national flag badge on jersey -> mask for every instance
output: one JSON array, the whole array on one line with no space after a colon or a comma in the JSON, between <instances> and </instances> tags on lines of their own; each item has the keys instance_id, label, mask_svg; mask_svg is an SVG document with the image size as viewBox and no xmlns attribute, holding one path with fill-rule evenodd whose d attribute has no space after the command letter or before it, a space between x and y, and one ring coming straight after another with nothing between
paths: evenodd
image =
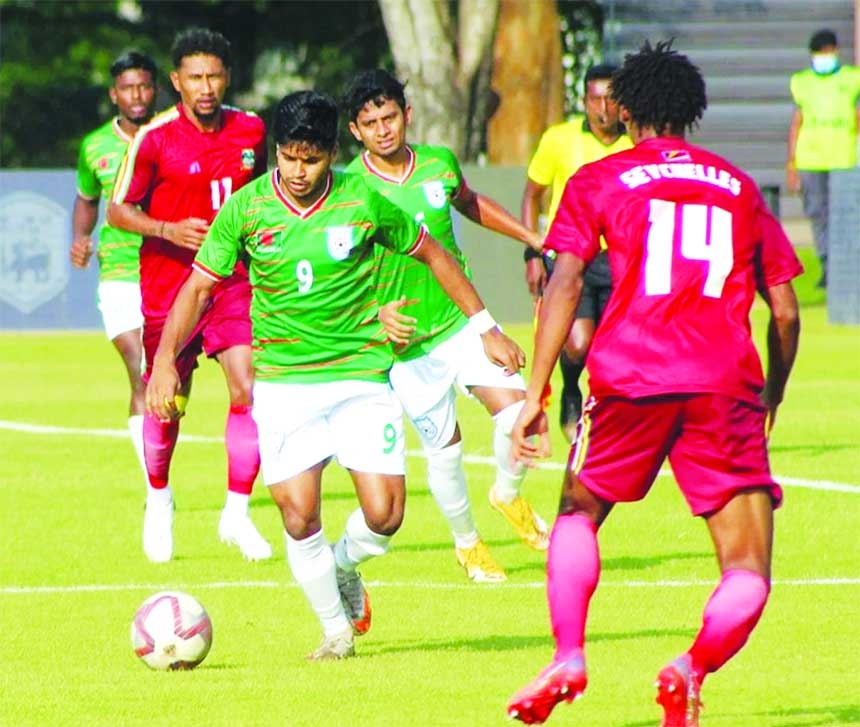
<instances>
[{"instance_id":1,"label":"national flag badge on jersey","mask_svg":"<svg viewBox=\"0 0 860 727\"><path fill-rule=\"evenodd\" d=\"M334 226L326 229L327 237L327 248L329 253L332 258L339 261L344 260L348 257L354 245L352 235L354 229L350 226Z\"/></svg>"},{"instance_id":2,"label":"national flag badge on jersey","mask_svg":"<svg viewBox=\"0 0 860 727\"><path fill-rule=\"evenodd\" d=\"M691 162L692 160L690 153L687 150L681 149L679 150L666 150L661 153L665 162Z\"/></svg>"},{"instance_id":3,"label":"national flag badge on jersey","mask_svg":"<svg viewBox=\"0 0 860 727\"><path fill-rule=\"evenodd\" d=\"M446 195L444 186L442 182L437 180L428 182L422 185L427 201L433 208L438 209L444 208L446 201Z\"/></svg>"},{"instance_id":4,"label":"national flag badge on jersey","mask_svg":"<svg viewBox=\"0 0 860 727\"><path fill-rule=\"evenodd\" d=\"M254 169L255 163L255 151L251 148L242 149L241 156L242 165L243 169L250 170Z\"/></svg>"}]
</instances>

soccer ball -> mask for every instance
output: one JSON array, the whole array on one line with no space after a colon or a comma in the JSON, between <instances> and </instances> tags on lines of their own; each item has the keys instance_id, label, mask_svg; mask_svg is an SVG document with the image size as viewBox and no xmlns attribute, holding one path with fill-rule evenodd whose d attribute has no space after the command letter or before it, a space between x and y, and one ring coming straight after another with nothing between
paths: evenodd
<instances>
[{"instance_id":1,"label":"soccer ball","mask_svg":"<svg viewBox=\"0 0 860 727\"><path fill-rule=\"evenodd\" d=\"M194 598L187 593L172 591L158 592L146 599L137 611L131 626L131 641L136 654L149 667L156 670L189 670L201 663L209 652L213 638L212 623L204 607Z\"/></svg>"}]
</instances>

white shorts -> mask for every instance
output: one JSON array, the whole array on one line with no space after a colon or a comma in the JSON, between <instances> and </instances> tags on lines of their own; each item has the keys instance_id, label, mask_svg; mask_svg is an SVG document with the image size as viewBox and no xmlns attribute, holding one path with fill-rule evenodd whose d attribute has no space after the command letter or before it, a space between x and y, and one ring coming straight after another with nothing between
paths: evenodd
<instances>
[{"instance_id":1,"label":"white shorts","mask_svg":"<svg viewBox=\"0 0 860 727\"><path fill-rule=\"evenodd\" d=\"M141 329L143 324L143 316L141 310L141 296L139 283L123 281L105 281L99 283L97 291L98 307L102 315L103 323L108 339L112 340L123 333L134 330Z\"/></svg>"},{"instance_id":2,"label":"white shorts","mask_svg":"<svg viewBox=\"0 0 860 727\"><path fill-rule=\"evenodd\" d=\"M469 387L476 386L526 391L525 382L520 374L505 375L503 368L495 365L487 358L480 335L468 325L423 356L412 360L395 362L389 374L390 381L407 415L416 427L426 446L439 447L447 443L453 434L456 422L452 387L456 384L467 395Z\"/></svg>"},{"instance_id":3,"label":"white shorts","mask_svg":"<svg viewBox=\"0 0 860 727\"><path fill-rule=\"evenodd\" d=\"M339 381L307 384L292 384L256 381L254 385L253 417L258 426L262 479L267 486L282 483L334 455L343 467L363 472L397 475L405 475L405 446L401 407L389 384L356 380Z\"/></svg>"}]
</instances>

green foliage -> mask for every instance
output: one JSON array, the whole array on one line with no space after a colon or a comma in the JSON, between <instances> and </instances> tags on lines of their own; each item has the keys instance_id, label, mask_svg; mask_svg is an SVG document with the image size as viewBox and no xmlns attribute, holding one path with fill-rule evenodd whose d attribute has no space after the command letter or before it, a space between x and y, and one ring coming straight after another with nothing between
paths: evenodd
<instances>
[{"instance_id":1,"label":"green foliage","mask_svg":"<svg viewBox=\"0 0 860 727\"><path fill-rule=\"evenodd\" d=\"M583 112L584 84L585 73L590 66L603 61L602 27L603 23L603 12L600 3L590 0L557 0L561 24L564 97L565 116Z\"/></svg>"},{"instance_id":2,"label":"green foliage","mask_svg":"<svg viewBox=\"0 0 860 727\"><path fill-rule=\"evenodd\" d=\"M138 0L139 17L120 11L118 2L99 1L77 2L9 0L0 4L0 116L3 134L0 138L0 167L68 167L74 165L81 137L109 117L113 111L106 92L110 83L109 68L117 54L134 47L153 56L161 69L158 109L176 101L168 76L171 67L170 46L176 31L195 25L217 29L231 40L235 56L229 102L252 101L247 107L267 119L275 103L287 91L312 87L338 95L348 76L357 69L390 64L387 40L377 4L374 0L320 2L298 2L215 0ZM344 129L343 142L349 146L350 138Z\"/></svg>"}]
</instances>

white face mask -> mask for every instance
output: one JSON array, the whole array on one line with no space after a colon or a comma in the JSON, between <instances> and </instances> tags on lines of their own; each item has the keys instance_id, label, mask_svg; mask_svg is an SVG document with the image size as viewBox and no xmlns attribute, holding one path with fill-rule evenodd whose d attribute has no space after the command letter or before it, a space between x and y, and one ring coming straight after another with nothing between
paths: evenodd
<instances>
[{"instance_id":1,"label":"white face mask","mask_svg":"<svg viewBox=\"0 0 860 727\"><path fill-rule=\"evenodd\" d=\"M839 60L837 54L831 53L817 53L811 55L811 66L815 73L822 75L827 75L836 71L839 66Z\"/></svg>"}]
</instances>

